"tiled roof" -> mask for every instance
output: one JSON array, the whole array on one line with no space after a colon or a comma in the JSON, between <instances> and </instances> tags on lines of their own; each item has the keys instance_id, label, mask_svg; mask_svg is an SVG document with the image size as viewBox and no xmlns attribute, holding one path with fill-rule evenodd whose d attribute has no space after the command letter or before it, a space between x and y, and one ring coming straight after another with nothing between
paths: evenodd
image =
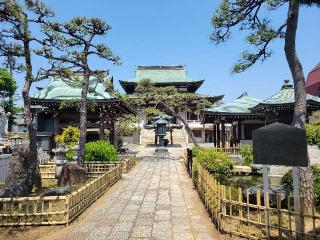
<instances>
[{"instance_id":1,"label":"tiled roof","mask_svg":"<svg viewBox=\"0 0 320 240\"><path fill-rule=\"evenodd\" d=\"M227 113L251 113L250 108L254 107L255 106L261 102L261 100L254 98L253 98L246 96L242 96L230 103L227 103L217 107L213 107L213 108L207 110L208 112Z\"/></svg>"},{"instance_id":2,"label":"tiled roof","mask_svg":"<svg viewBox=\"0 0 320 240\"><path fill-rule=\"evenodd\" d=\"M63 100L80 99L81 95L81 91L82 89L81 84L68 84L60 78L50 78L47 86L39 90L39 92L33 95L32 98L50 100ZM93 77L89 81L89 88L88 99L93 100L98 100L109 99L112 97L106 92L106 88L104 84L100 82L98 82L97 78Z\"/></svg>"},{"instance_id":3,"label":"tiled roof","mask_svg":"<svg viewBox=\"0 0 320 240\"><path fill-rule=\"evenodd\" d=\"M124 81L127 82L138 82L142 80L143 79L149 79L156 83L167 83L188 82L196 82L199 80L193 80L188 78L187 76L187 72L184 66L178 65L176 66L138 66L136 71L136 75L134 79L126 80Z\"/></svg>"},{"instance_id":4,"label":"tiled roof","mask_svg":"<svg viewBox=\"0 0 320 240\"><path fill-rule=\"evenodd\" d=\"M288 82L286 82L278 92L273 95L262 102L262 104L266 105L271 104L269 105L276 104L288 104L293 103L295 102L294 95L294 89L292 85L288 84ZM320 104L320 98L318 97L307 94L307 100L312 101L319 102Z\"/></svg>"}]
</instances>

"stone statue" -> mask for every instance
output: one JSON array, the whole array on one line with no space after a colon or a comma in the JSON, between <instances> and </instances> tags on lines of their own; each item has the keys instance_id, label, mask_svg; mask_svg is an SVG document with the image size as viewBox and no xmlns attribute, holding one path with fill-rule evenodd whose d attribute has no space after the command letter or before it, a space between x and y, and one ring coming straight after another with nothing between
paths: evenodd
<instances>
[{"instance_id":1,"label":"stone statue","mask_svg":"<svg viewBox=\"0 0 320 240\"><path fill-rule=\"evenodd\" d=\"M8 119L4 109L4 100L2 96L0 96L0 138L5 134L7 133L8 123Z\"/></svg>"}]
</instances>

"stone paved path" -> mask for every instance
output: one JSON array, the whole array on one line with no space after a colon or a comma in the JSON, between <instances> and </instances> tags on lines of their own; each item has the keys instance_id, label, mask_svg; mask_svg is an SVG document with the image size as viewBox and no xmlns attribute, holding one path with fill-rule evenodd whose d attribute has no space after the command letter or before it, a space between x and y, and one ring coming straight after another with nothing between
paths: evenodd
<instances>
[{"instance_id":1,"label":"stone paved path","mask_svg":"<svg viewBox=\"0 0 320 240\"><path fill-rule=\"evenodd\" d=\"M121 187L108 196L103 196L102 203L91 211L86 216L71 224L70 231L64 231L63 239L90 239L94 240L105 239L115 240L120 239L141 239L190 240L194 239L199 240L220 239L204 208L197 194L192 185L191 180L187 175L182 162L177 160L163 159L156 160L151 157L149 157L139 163L129 174L125 175ZM55 237L49 239L60 239L61 233Z\"/></svg>"}]
</instances>

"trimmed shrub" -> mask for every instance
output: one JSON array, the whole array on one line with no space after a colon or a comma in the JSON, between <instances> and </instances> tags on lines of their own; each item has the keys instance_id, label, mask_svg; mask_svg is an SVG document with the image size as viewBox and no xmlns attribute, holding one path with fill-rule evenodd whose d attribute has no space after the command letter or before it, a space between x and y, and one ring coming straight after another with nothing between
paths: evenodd
<instances>
[{"instance_id":1,"label":"trimmed shrub","mask_svg":"<svg viewBox=\"0 0 320 240\"><path fill-rule=\"evenodd\" d=\"M72 150L66 153L66 158L68 161L72 161L76 159L73 158L76 156L76 151Z\"/></svg>"},{"instance_id":2,"label":"trimmed shrub","mask_svg":"<svg viewBox=\"0 0 320 240\"><path fill-rule=\"evenodd\" d=\"M317 122L306 124L305 126L306 130L307 140L308 144L314 145L318 145L319 148L320 144L320 121L315 121Z\"/></svg>"},{"instance_id":3,"label":"trimmed shrub","mask_svg":"<svg viewBox=\"0 0 320 240\"><path fill-rule=\"evenodd\" d=\"M68 148L71 148L77 145L79 141L80 137L80 129L76 127L72 126L68 126L68 127L63 129L63 131L61 135L57 135L55 136L55 140L56 144L62 144ZM67 161L73 161L76 154L76 152L75 151L71 151L66 154Z\"/></svg>"},{"instance_id":4,"label":"trimmed shrub","mask_svg":"<svg viewBox=\"0 0 320 240\"><path fill-rule=\"evenodd\" d=\"M244 159L243 165L247 166L251 166L253 162L253 150L251 146L249 145L244 145L240 150L240 154Z\"/></svg>"},{"instance_id":5,"label":"trimmed shrub","mask_svg":"<svg viewBox=\"0 0 320 240\"><path fill-rule=\"evenodd\" d=\"M195 160L199 162L209 173L216 173L225 174L231 170L233 166L233 162L230 158L228 154L223 152L218 152L216 149L210 148L206 149L203 149L198 152L196 158L195 156Z\"/></svg>"},{"instance_id":6,"label":"trimmed shrub","mask_svg":"<svg viewBox=\"0 0 320 240\"><path fill-rule=\"evenodd\" d=\"M318 210L320 207L320 166L318 165L312 165L311 168L313 175L313 184L315 199L315 204ZM285 174L282 178L281 180L281 184L283 185L285 190L289 193L292 193L293 191L293 187L292 170L291 170Z\"/></svg>"},{"instance_id":7,"label":"trimmed shrub","mask_svg":"<svg viewBox=\"0 0 320 240\"><path fill-rule=\"evenodd\" d=\"M199 146L196 146L192 147L191 151L192 149L192 157L194 158L198 155L200 151L204 150L205 148Z\"/></svg>"},{"instance_id":8,"label":"trimmed shrub","mask_svg":"<svg viewBox=\"0 0 320 240\"><path fill-rule=\"evenodd\" d=\"M211 174L215 176L219 182L224 183L228 180L227 179L231 176L231 171L230 171L233 167L233 162L230 158L228 154L223 152L218 152L216 149L212 148L197 148L196 151L196 156L194 157L194 161L196 161L201 164L201 166L205 169ZM194 169L192 175L195 181L198 174L197 169Z\"/></svg>"},{"instance_id":9,"label":"trimmed shrub","mask_svg":"<svg viewBox=\"0 0 320 240\"><path fill-rule=\"evenodd\" d=\"M89 162L92 161L97 161L110 162L117 161L118 159L118 154L116 149L113 145L108 142L104 140L97 140L99 141L90 142L85 145L85 161Z\"/></svg>"}]
</instances>

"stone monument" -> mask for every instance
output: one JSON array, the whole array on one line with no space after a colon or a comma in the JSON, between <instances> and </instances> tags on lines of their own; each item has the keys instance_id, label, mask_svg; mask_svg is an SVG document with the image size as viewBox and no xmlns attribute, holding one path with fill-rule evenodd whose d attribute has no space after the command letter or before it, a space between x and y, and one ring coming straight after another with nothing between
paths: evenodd
<instances>
[{"instance_id":1,"label":"stone monument","mask_svg":"<svg viewBox=\"0 0 320 240\"><path fill-rule=\"evenodd\" d=\"M3 135L7 133L8 123L8 119L4 109L4 100L2 96L0 96L0 137L1 139Z\"/></svg>"}]
</instances>

